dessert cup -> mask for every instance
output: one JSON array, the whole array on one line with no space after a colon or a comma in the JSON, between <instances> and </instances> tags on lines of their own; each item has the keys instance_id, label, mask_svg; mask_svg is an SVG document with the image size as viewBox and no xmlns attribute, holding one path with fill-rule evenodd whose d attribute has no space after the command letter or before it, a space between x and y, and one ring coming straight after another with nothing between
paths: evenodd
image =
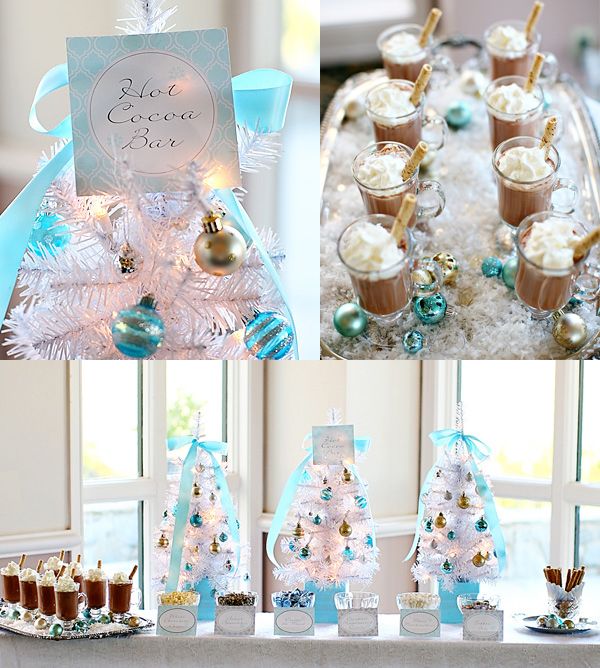
<instances>
[{"instance_id":1,"label":"dessert cup","mask_svg":"<svg viewBox=\"0 0 600 668\"><path fill-rule=\"evenodd\" d=\"M41 585L38 579L37 585L38 603L38 610L41 616L45 618L49 622L52 620L56 612L56 603L54 585Z\"/></svg>"},{"instance_id":2,"label":"dessert cup","mask_svg":"<svg viewBox=\"0 0 600 668\"><path fill-rule=\"evenodd\" d=\"M19 575L10 575L2 574L3 586L3 597L5 602L11 607L15 607L19 604L20 598L20 590Z\"/></svg>"},{"instance_id":3,"label":"dessert cup","mask_svg":"<svg viewBox=\"0 0 600 668\"><path fill-rule=\"evenodd\" d=\"M108 603L109 609L112 614L113 621L118 623L122 622L132 605L140 606L141 593L138 589L133 590L133 581L118 583L108 581Z\"/></svg>"},{"instance_id":4,"label":"dessert cup","mask_svg":"<svg viewBox=\"0 0 600 668\"><path fill-rule=\"evenodd\" d=\"M106 607L107 597L107 579L95 580L84 578L83 581L83 590L87 597L91 617L94 619L98 617L102 614L102 609Z\"/></svg>"},{"instance_id":5,"label":"dessert cup","mask_svg":"<svg viewBox=\"0 0 600 668\"><path fill-rule=\"evenodd\" d=\"M20 598L20 607L26 610L33 611L38 608L38 601L37 584L36 580L19 580Z\"/></svg>"},{"instance_id":6,"label":"dessert cup","mask_svg":"<svg viewBox=\"0 0 600 668\"><path fill-rule=\"evenodd\" d=\"M79 586L74 591L58 591L58 583L54 587L55 592L56 612L56 617L62 624L65 630L71 629L81 610L87 606L87 599L84 593L79 593Z\"/></svg>"}]
</instances>

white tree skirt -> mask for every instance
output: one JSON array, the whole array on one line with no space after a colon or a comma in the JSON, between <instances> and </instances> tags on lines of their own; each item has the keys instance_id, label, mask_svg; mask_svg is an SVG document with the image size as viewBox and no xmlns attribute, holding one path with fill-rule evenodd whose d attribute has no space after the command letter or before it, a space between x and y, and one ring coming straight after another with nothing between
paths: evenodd
<instances>
[{"instance_id":1,"label":"white tree skirt","mask_svg":"<svg viewBox=\"0 0 600 668\"><path fill-rule=\"evenodd\" d=\"M473 120L468 127L457 132L451 131L446 144L426 173L422 172L421 179L433 178L441 182L446 194L446 208L440 217L417 229L416 235L421 257L448 250L459 262L459 276L455 287L444 286L444 294L453 312L437 325L422 325L412 311L395 325L384 329L371 321L365 334L354 339L344 338L335 331L332 322L334 312L340 305L353 299L350 280L336 253L336 243L345 226L364 213L361 197L351 175L351 164L355 155L374 140L370 122L364 114L355 120L346 120L342 126L332 151L329 169L324 189L321 244L321 338L336 354L349 359L394 359L411 357L402 348L402 337L409 329L418 329L426 336L426 346L417 358L562 358L569 354L555 342L551 334L552 321L535 322L517 299L514 291L506 287L500 278L486 278L481 273L481 260L493 254L505 260L510 254L498 246L495 235L499 225L496 187L492 169L487 114L483 100L464 94L456 82L442 90L432 91L427 104L442 116L453 102L465 99L473 110ZM568 88L559 83L551 92L553 106L563 114L565 130L558 147L562 162L559 176L572 178L583 191L575 213L577 218L590 227L599 223L596 206L591 197L590 175L580 141L581 128L575 117ZM577 306L576 312L585 318L591 336L600 328L600 321L590 304Z\"/></svg>"}]
</instances>

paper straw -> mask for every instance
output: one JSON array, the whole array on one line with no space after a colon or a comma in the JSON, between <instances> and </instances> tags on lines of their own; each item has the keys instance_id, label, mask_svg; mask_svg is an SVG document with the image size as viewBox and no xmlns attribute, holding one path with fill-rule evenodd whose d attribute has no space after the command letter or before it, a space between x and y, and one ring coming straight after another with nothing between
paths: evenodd
<instances>
[{"instance_id":1,"label":"paper straw","mask_svg":"<svg viewBox=\"0 0 600 668\"><path fill-rule=\"evenodd\" d=\"M410 219L414 212L416 205L417 198L414 194L408 193L403 199L400 209L395 219L393 227L391 232L395 239L398 246L400 246Z\"/></svg>"},{"instance_id":2,"label":"paper straw","mask_svg":"<svg viewBox=\"0 0 600 668\"><path fill-rule=\"evenodd\" d=\"M424 48L427 44L430 37L434 32L441 17L442 11L436 8L430 9L430 11L425 24L423 27L419 40L419 44L421 48Z\"/></svg>"},{"instance_id":3,"label":"paper straw","mask_svg":"<svg viewBox=\"0 0 600 668\"><path fill-rule=\"evenodd\" d=\"M412 104L416 107L419 105L424 91L430 79L432 71L432 67L428 64L424 64L421 69L416 81L412 92L409 99Z\"/></svg>"}]
</instances>

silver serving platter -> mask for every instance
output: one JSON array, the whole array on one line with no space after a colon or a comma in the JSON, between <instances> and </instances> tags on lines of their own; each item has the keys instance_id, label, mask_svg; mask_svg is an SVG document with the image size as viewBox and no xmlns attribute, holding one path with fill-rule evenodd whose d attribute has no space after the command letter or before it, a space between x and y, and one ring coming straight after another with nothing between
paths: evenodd
<instances>
[{"instance_id":1,"label":"silver serving platter","mask_svg":"<svg viewBox=\"0 0 600 668\"><path fill-rule=\"evenodd\" d=\"M538 616L529 616L522 619L527 630L528 629L535 632L556 635L573 635L585 633L591 630L596 623L597 622L578 622L573 629L559 628L547 628L538 626L537 623Z\"/></svg>"},{"instance_id":2,"label":"silver serving platter","mask_svg":"<svg viewBox=\"0 0 600 668\"><path fill-rule=\"evenodd\" d=\"M481 260L488 255L508 257L508 250L498 245L496 192L491 171L491 153L484 102L460 91L457 78L450 85L429 95L428 106L443 114L449 100L466 99L473 108L473 123L466 129L450 133L447 143L429 169L420 177L438 179L447 190L447 205L443 215L417 232L417 242L422 255L445 250L457 256L461 271L457 288L443 288L452 314L438 325L424 327L411 313L407 321L385 330L370 322L367 332L355 339L341 337L334 329L332 319L336 306L353 299L350 281L335 252L335 243L344 227L363 213L362 202L352 178L350 165L353 155L373 141L370 123L364 114L351 119L346 111L350 103L363 100L372 86L385 79L384 69L351 76L337 91L325 114L321 128L321 352L323 358L352 359L397 359L411 357L403 351L401 339L405 331L417 328L425 334L427 345L417 358L584 358L598 356L600 349L600 303L580 305L576 310L586 321L589 337L578 351L567 351L552 340L552 321L532 322L512 292L495 279L483 279L480 268ZM600 142L579 85L568 75L563 75L549 90L553 106L563 114L565 130L558 146L563 161L559 175L577 180L581 194L574 216L590 227L600 223ZM512 339L499 349L490 330L511 332ZM452 162L461 150L465 166L460 177L452 176L460 171ZM485 228L474 221L486 206L489 213ZM473 188L464 187L464 172L473 174ZM470 341L483 339L490 344L473 350ZM487 317L484 301L491 304L493 316Z\"/></svg>"}]
</instances>

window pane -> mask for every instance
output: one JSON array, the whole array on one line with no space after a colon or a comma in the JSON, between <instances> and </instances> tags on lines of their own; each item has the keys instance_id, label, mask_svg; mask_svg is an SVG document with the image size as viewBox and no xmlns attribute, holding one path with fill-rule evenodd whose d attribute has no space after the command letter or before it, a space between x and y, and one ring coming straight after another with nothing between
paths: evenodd
<instances>
[{"instance_id":1,"label":"window pane","mask_svg":"<svg viewBox=\"0 0 600 668\"><path fill-rule=\"evenodd\" d=\"M139 477L138 442L138 363L133 361L82 361L82 392L81 390L83 477L84 481L115 479L129 479Z\"/></svg>"},{"instance_id":2,"label":"window pane","mask_svg":"<svg viewBox=\"0 0 600 668\"><path fill-rule=\"evenodd\" d=\"M582 608L581 612L584 616L597 617L597 603L600 598L600 507L582 506L580 510L579 537L579 549L575 559L577 564L586 566L584 594L582 600Z\"/></svg>"},{"instance_id":3,"label":"window pane","mask_svg":"<svg viewBox=\"0 0 600 668\"><path fill-rule=\"evenodd\" d=\"M285 70L293 75L295 79L311 83L319 83L319 0L283 0L283 14L282 59Z\"/></svg>"},{"instance_id":4,"label":"window pane","mask_svg":"<svg viewBox=\"0 0 600 668\"><path fill-rule=\"evenodd\" d=\"M598 411L598 398L600 394L600 369L597 364L589 362L583 362L583 388L582 421L581 480L590 483L600 483L600 411Z\"/></svg>"},{"instance_id":5,"label":"window pane","mask_svg":"<svg viewBox=\"0 0 600 668\"><path fill-rule=\"evenodd\" d=\"M501 597L501 603L507 612L525 612L533 614L546 608L546 595L543 576L543 568L548 564L550 549L550 525L551 503L500 498L496 498L496 505L506 545L507 556L506 567L497 583L482 586L482 591L496 591Z\"/></svg>"},{"instance_id":6,"label":"window pane","mask_svg":"<svg viewBox=\"0 0 600 668\"><path fill-rule=\"evenodd\" d=\"M462 400L464 405L465 431L478 437L490 446L493 452L487 463L486 470L490 475L534 479L550 479L552 473L554 416L555 362L521 361L462 361Z\"/></svg>"}]
</instances>

